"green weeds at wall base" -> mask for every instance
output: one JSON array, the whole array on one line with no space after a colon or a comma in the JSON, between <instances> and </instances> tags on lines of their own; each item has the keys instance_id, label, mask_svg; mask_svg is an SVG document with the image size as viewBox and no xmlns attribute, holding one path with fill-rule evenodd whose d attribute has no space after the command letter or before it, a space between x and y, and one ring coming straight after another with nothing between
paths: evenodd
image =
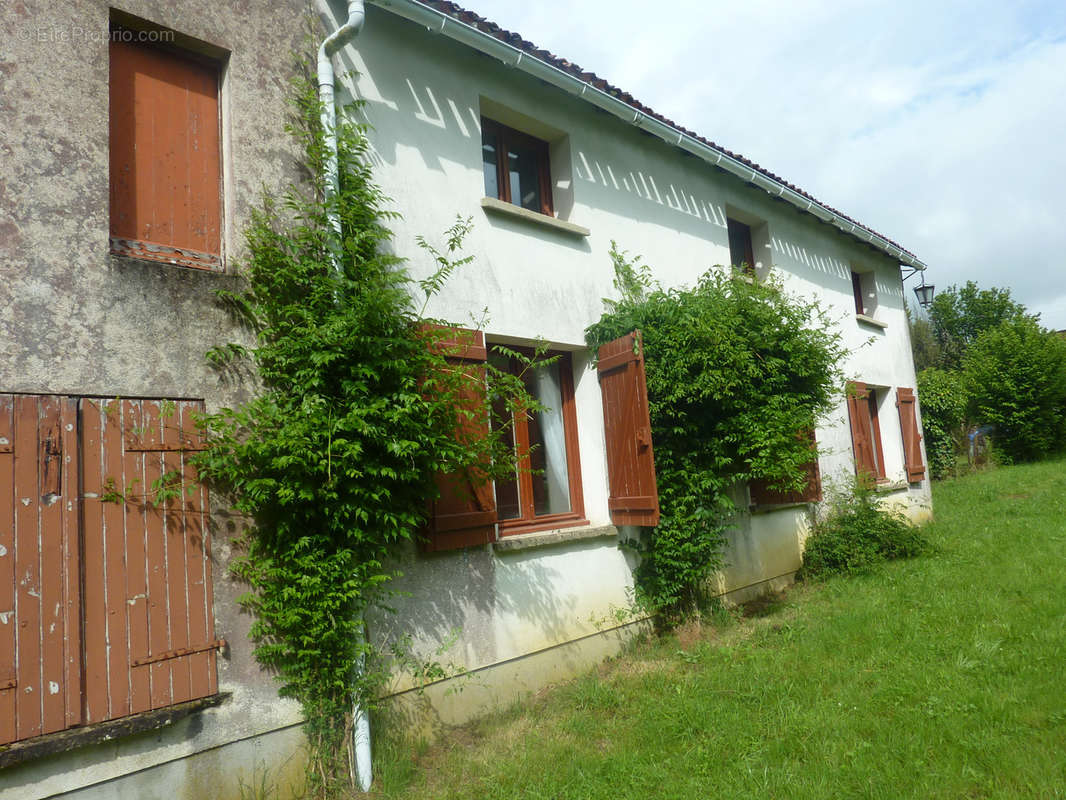
<instances>
[{"instance_id":1,"label":"green weeds at wall base","mask_svg":"<svg viewBox=\"0 0 1066 800\"><path fill-rule=\"evenodd\" d=\"M918 556L928 549L928 542L922 530L909 523L901 513L884 508L874 493L856 483L832 498L825 516L815 524L805 544L801 576L806 579L817 579L836 574L862 574L870 572L876 565L888 560Z\"/></svg>"}]
</instances>

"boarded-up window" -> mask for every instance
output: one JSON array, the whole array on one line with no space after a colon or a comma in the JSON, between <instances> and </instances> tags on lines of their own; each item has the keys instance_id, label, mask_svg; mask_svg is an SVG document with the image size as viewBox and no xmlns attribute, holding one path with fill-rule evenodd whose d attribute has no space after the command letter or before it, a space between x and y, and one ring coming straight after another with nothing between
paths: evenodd
<instances>
[{"instance_id":1,"label":"boarded-up window","mask_svg":"<svg viewBox=\"0 0 1066 800\"><path fill-rule=\"evenodd\" d=\"M0 743L24 739L74 726L104 721L217 693L217 687L211 575L206 520L207 497L187 459L199 442L192 416L203 404L189 401L79 399L47 396L0 395L0 647Z\"/></svg>"},{"instance_id":2,"label":"boarded-up window","mask_svg":"<svg viewBox=\"0 0 1066 800\"><path fill-rule=\"evenodd\" d=\"M846 393L856 470L856 474L863 480L872 483L885 480L886 476L881 440L876 391L862 382L853 382L848 384Z\"/></svg>"},{"instance_id":3,"label":"boarded-up window","mask_svg":"<svg viewBox=\"0 0 1066 800\"><path fill-rule=\"evenodd\" d=\"M497 516L493 484L474 467L459 473L437 475L439 495L432 505L428 529L423 541L423 550L436 551L485 544L495 540ZM433 342L433 346L441 348L448 362L463 378L463 396L469 404L470 415L463 420L456 436L465 442L488 435L489 417L481 413L485 408L486 377L485 370L487 355L483 332L456 327L454 336Z\"/></svg>"},{"instance_id":4,"label":"boarded-up window","mask_svg":"<svg viewBox=\"0 0 1066 800\"><path fill-rule=\"evenodd\" d=\"M749 482L750 501L755 505L774 505L813 502L821 501L822 497L822 489L814 430L803 432L802 437L809 441L811 449L811 459L805 467L806 479L806 485L802 489L790 491L781 491L770 487L767 481L759 479Z\"/></svg>"},{"instance_id":5,"label":"boarded-up window","mask_svg":"<svg viewBox=\"0 0 1066 800\"><path fill-rule=\"evenodd\" d=\"M905 464L908 482L913 483L919 482L925 477L925 466L922 458L921 443L922 436L919 430L916 412L916 399L912 388L897 388L897 406L899 413L904 452Z\"/></svg>"},{"instance_id":6,"label":"boarded-up window","mask_svg":"<svg viewBox=\"0 0 1066 800\"><path fill-rule=\"evenodd\" d=\"M636 331L599 347L597 364L603 404L609 487L609 508L613 523L620 525L656 526L659 520L659 508L644 364L643 344L640 332Z\"/></svg>"},{"instance_id":7,"label":"boarded-up window","mask_svg":"<svg viewBox=\"0 0 1066 800\"><path fill-rule=\"evenodd\" d=\"M219 111L219 66L171 49L123 41L114 36L110 43L110 165L111 251L139 258L203 268L221 268L221 206Z\"/></svg>"}]
</instances>

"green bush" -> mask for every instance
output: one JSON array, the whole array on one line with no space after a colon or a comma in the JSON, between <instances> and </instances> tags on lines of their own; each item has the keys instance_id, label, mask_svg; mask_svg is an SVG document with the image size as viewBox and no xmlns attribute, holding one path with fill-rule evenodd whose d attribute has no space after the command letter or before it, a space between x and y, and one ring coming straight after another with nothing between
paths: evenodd
<instances>
[{"instance_id":1,"label":"green bush","mask_svg":"<svg viewBox=\"0 0 1066 800\"><path fill-rule=\"evenodd\" d=\"M922 425L931 478L942 479L954 471L963 433L967 400L964 381L960 373L930 367L917 373L918 393L921 405Z\"/></svg>"},{"instance_id":2,"label":"green bush","mask_svg":"<svg viewBox=\"0 0 1066 800\"><path fill-rule=\"evenodd\" d=\"M878 564L891 559L911 557L921 554L928 548L928 542L920 529L910 524L902 514L885 508L872 492L857 485L831 499L826 516L816 524L806 542L801 573L805 579L816 579L838 574L859 574L869 572Z\"/></svg>"},{"instance_id":3,"label":"green bush","mask_svg":"<svg viewBox=\"0 0 1066 800\"><path fill-rule=\"evenodd\" d=\"M735 509L729 495L735 484L762 477L779 489L799 489L806 483L805 465L812 459L809 441L796 433L813 429L816 417L831 410L842 381L838 366L844 352L837 331L816 302L789 295L775 282L754 282L719 268L703 275L695 287L664 289L651 279L650 270L637 260L632 263L611 243L619 301L606 301L608 310L585 334L593 348L638 328L643 332L648 394L661 512L660 525L645 534L637 547L642 558L636 573L638 599L659 612L672 612L699 603L707 575L720 565L724 526Z\"/></svg>"},{"instance_id":4,"label":"green bush","mask_svg":"<svg viewBox=\"0 0 1066 800\"><path fill-rule=\"evenodd\" d=\"M1062 451L1066 445L1066 341L1042 328L1031 318L1010 319L981 333L970 347L963 360L970 416L980 424L996 426L993 439L998 455L1008 462L1034 461Z\"/></svg>"}]
</instances>

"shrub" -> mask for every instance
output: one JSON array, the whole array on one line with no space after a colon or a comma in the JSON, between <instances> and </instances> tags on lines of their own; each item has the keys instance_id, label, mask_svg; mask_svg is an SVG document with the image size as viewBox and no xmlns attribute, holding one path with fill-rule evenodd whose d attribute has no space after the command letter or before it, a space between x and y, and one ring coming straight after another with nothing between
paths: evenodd
<instances>
[{"instance_id":1,"label":"shrub","mask_svg":"<svg viewBox=\"0 0 1066 800\"><path fill-rule=\"evenodd\" d=\"M995 426L994 442L999 455L1008 461L1033 461L1061 451L1066 445L1066 341L1043 329L1031 317L1005 321L981 334L967 351L963 364L971 417L981 424Z\"/></svg>"},{"instance_id":2,"label":"shrub","mask_svg":"<svg viewBox=\"0 0 1066 800\"><path fill-rule=\"evenodd\" d=\"M847 491L841 492L831 499L827 513L814 527L806 542L801 577L818 579L837 574L859 574L869 572L878 564L886 560L916 556L928 549L928 542L920 529L910 524L901 513L885 508L873 492L855 483Z\"/></svg>"},{"instance_id":3,"label":"shrub","mask_svg":"<svg viewBox=\"0 0 1066 800\"><path fill-rule=\"evenodd\" d=\"M918 394L921 404L922 424L931 477L935 479L944 478L954 470L963 432L967 399L965 389L965 383L960 373L934 368L927 368L918 373Z\"/></svg>"},{"instance_id":4,"label":"shrub","mask_svg":"<svg viewBox=\"0 0 1066 800\"><path fill-rule=\"evenodd\" d=\"M607 311L585 334L593 348L638 328L643 332L648 394L661 512L660 524L642 537L637 547L642 558L636 573L638 599L659 612L671 612L698 603L707 575L719 566L725 522L735 509L729 493L736 484L760 477L778 489L801 489L811 457L810 440L796 433L813 429L816 418L832 408L841 382L838 366L844 352L839 336L817 302L791 296L775 282L753 282L722 269L708 271L693 288L664 289L652 280L649 269L637 259L631 262L611 243L620 300L606 301Z\"/></svg>"}]
</instances>

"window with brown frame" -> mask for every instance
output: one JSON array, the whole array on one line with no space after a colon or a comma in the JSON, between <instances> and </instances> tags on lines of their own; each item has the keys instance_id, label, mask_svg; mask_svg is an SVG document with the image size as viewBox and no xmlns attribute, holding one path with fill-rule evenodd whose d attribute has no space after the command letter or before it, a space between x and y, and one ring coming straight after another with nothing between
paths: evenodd
<instances>
[{"instance_id":1,"label":"window with brown frame","mask_svg":"<svg viewBox=\"0 0 1066 800\"><path fill-rule=\"evenodd\" d=\"M221 223L222 217L219 98L219 65L214 61L162 45L150 45L115 37L110 40L110 243L114 254L205 269L221 269Z\"/></svg>"},{"instance_id":2,"label":"window with brown frame","mask_svg":"<svg viewBox=\"0 0 1066 800\"><path fill-rule=\"evenodd\" d=\"M753 251L751 227L732 218L727 218L727 225L731 265L742 270L745 275L755 275L755 262Z\"/></svg>"},{"instance_id":3,"label":"window with brown frame","mask_svg":"<svg viewBox=\"0 0 1066 800\"><path fill-rule=\"evenodd\" d=\"M878 417L877 391L861 382L851 382L847 388L847 400L857 476L872 483L882 482L886 480L886 474L880 427Z\"/></svg>"},{"instance_id":4,"label":"window with brown frame","mask_svg":"<svg viewBox=\"0 0 1066 800\"><path fill-rule=\"evenodd\" d=\"M856 314L869 317L874 317L877 306L877 296L874 272L859 272L852 270L851 275L853 295L855 306Z\"/></svg>"},{"instance_id":5,"label":"window with brown frame","mask_svg":"<svg viewBox=\"0 0 1066 800\"><path fill-rule=\"evenodd\" d=\"M493 349L488 358L496 367L522 378L529 393L544 407L542 411L509 413L500 403L495 406L492 423L495 429L510 427L518 460L516 474L509 480L497 480L495 486L497 511L501 536L554 527L567 527L586 524L581 486L571 355L564 352L550 352L546 355L555 359L549 363L530 368L500 349ZM533 352L517 348L508 348L532 357Z\"/></svg>"},{"instance_id":6,"label":"window with brown frame","mask_svg":"<svg viewBox=\"0 0 1066 800\"><path fill-rule=\"evenodd\" d=\"M481 118L483 167L486 196L553 217L549 154L549 144L544 141L520 132L487 118Z\"/></svg>"},{"instance_id":7,"label":"window with brown frame","mask_svg":"<svg viewBox=\"0 0 1066 800\"><path fill-rule=\"evenodd\" d=\"M863 294L861 277L859 273L852 271L851 276L854 302L856 314L865 314L863 298Z\"/></svg>"}]
</instances>

